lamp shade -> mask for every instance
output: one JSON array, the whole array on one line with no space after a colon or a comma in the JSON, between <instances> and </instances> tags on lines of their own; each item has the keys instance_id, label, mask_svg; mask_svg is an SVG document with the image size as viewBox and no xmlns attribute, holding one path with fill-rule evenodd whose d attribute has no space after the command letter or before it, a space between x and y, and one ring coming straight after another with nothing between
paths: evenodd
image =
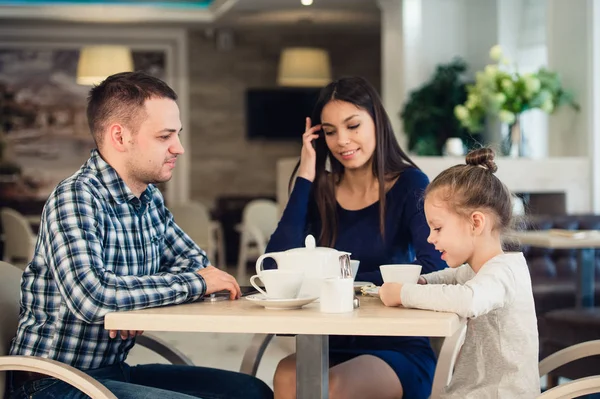
<instances>
[{"instance_id":1,"label":"lamp shade","mask_svg":"<svg viewBox=\"0 0 600 399\"><path fill-rule=\"evenodd\" d=\"M331 72L328 52L322 49L303 47L296 47L294 48L285 48L282 52L280 58L278 74L278 85L283 86L306 87L320 87L328 84L331 80Z\"/></svg>"},{"instance_id":2,"label":"lamp shade","mask_svg":"<svg viewBox=\"0 0 600 399\"><path fill-rule=\"evenodd\" d=\"M130 49L124 46L110 45L101 45L97 46L86 46L81 49L77 69L77 83L81 85L91 85L98 84L111 75L117 73L122 72L133 71L133 60Z\"/></svg>"}]
</instances>

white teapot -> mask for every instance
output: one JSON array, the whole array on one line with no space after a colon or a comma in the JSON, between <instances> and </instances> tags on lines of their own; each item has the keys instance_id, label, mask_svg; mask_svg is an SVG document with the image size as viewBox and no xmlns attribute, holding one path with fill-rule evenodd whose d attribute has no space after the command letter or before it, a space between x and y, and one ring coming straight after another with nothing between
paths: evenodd
<instances>
[{"instance_id":1,"label":"white teapot","mask_svg":"<svg viewBox=\"0 0 600 399\"><path fill-rule=\"evenodd\" d=\"M275 260L278 269L285 270L302 271L304 274L304 280L299 295L300 297L304 296L319 297L322 280L329 277L341 277L340 256L345 255L350 255L350 253L336 250L332 248L324 247L316 247L315 239L313 235L308 235L305 240L305 247L295 248L285 251L280 252L266 253L260 256L256 262L256 271L259 276L263 269L262 265L264 258L271 258Z\"/></svg>"}]
</instances>

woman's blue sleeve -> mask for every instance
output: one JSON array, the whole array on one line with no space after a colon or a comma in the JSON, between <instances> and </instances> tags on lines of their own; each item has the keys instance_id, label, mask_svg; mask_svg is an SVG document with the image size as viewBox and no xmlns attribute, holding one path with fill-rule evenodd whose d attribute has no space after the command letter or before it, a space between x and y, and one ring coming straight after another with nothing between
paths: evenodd
<instances>
[{"instance_id":1,"label":"woman's blue sleeve","mask_svg":"<svg viewBox=\"0 0 600 399\"><path fill-rule=\"evenodd\" d=\"M275 231L272 235L267 245L266 252L272 252L285 250L304 246L305 237L309 233L308 228L308 208L312 186L312 182L303 178L298 177L295 182L294 186L286 207Z\"/></svg>"},{"instance_id":2,"label":"woman's blue sleeve","mask_svg":"<svg viewBox=\"0 0 600 399\"><path fill-rule=\"evenodd\" d=\"M447 266L446 262L442 260L439 251L436 251L434 245L427 242L428 237L430 233L430 229L427 223L424 211L424 193L429 181L428 177L423 173L419 171L411 175L411 191L405 203L404 216L402 222L408 224L412 243L415 253L416 260L412 263L422 265L422 274L426 274L446 268Z\"/></svg>"}]
</instances>

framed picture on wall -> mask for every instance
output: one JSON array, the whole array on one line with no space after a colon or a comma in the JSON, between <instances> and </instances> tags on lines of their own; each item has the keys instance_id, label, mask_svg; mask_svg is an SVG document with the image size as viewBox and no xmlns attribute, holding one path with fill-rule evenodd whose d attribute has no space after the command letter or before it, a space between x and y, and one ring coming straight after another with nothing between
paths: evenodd
<instances>
[{"instance_id":1,"label":"framed picture on wall","mask_svg":"<svg viewBox=\"0 0 600 399\"><path fill-rule=\"evenodd\" d=\"M0 49L0 197L15 199L19 197L44 200L60 181L70 176L87 160L94 145L87 123L86 112L86 101L90 86L83 86L76 83L76 74L79 51L71 49L49 49L45 48L9 49ZM165 80L165 53L160 51L133 51L134 69L143 71Z\"/></svg>"}]
</instances>

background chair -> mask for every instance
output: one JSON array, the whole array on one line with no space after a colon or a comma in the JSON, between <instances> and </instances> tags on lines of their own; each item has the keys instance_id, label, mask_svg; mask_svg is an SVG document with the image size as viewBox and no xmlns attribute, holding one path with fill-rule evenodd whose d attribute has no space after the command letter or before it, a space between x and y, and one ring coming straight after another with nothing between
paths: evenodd
<instances>
[{"instance_id":1,"label":"background chair","mask_svg":"<svg viewBox=\"0 0 600 399\"><path fill-rule=\"evenodd\" d=\"M600 340L594 340L574 345L559 351L543 359L539 364L540 377L546 375L554 370L571 362L588 357L600 355ZM600 393L600 374L588 377L580 378L570 382L559 385L545 392L537 398L541 399L567 399L574 398L593 393Z\"/></svg>"},{"instance_id":2,"label":"background chair","mask_svg":"<svg viewBox=\"0 0 600 399\"><path fill-rule=\"evenodd\" d=\"M223 269L225 266L225 255L223 231L220 223L211 220L209 211L206 206L199 202L191 201L186 203L169 206L169 209L173 215L176 223L186 232L199 247L205 250L210 261L213 265Z\"/></svg>"},{"instance_id":3,"label":"background chair","mask_svg":"<svg viewBox=\"0 0 600 399\"><path fill-rule=\"evenodd\" d=\"M4 251L3 258L5 262L10 262L24 270L28 263L32 260L36 241L36 236L33 232L29 222L21 213L9 208L1 208L0 212L4 241Z\"/></svg>"},{"instance_id":4,"label":"background chair","mask_svg":"<svg viewBox=\"0 0 600 399\"><path fill-rule=\"evenodd\" d=\"M276 229L279 217L278 205L275 201L264 199L258 199L250 202L245 206L242 215L242 223L235 227L240 234L240 242L237 272L237 281L245 281L246 275L247 262L256 259L265 252L267 243L271 235Z\"/></svg>"},{"instance_id":5,"label":"background chair","mask_svg":"<svg viewBox=\"0 0 600 399\"><path fill-rule=\"evenodd\" d=\"M11 341L15 334L18 322L20 294L20 283L22 275L22 270L8 263L0 261L0 398L4 398L6 387L5 371L29 371L44 374L61 380L75 387L93 399L117 399L110 391L93 378L79 370L60 362L44 358L31 356L8 356ZM135 338L137 343L154 351L174 364L193 365L187 357L175 349L170 347L160 340L147 334Z\"/></svg>"}]
</instances>

